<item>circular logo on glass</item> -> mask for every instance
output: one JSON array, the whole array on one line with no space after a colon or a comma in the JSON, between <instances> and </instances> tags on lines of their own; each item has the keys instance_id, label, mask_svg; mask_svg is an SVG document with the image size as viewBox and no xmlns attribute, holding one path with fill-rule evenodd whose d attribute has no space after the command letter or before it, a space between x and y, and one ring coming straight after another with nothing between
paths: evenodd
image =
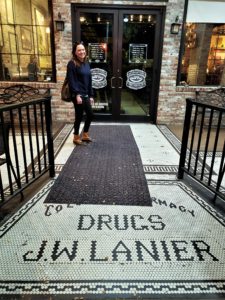
<instances>
[{"instance_id":1,"label":"circular logo on glass","mask_svg":"<svg viewBox=\"0 0 225 300\"><path fill-rule=\"evenodd\" d=\"M145 81L146 76L146 72L142 71L144 70L135 69L127 72L127 78L126 85L128 88L136 90L144 88L146 85L146 79Z\"/></svg>"},{"instance_id":2,"label":"circular logo on glass","mask_svg":"<svg viewBox=\"0 0 225 300\"><path fill-rule=\"evenodd\" d=\"M103 88L107 85L106 76L107 78L107 72L103 69L97 68L93 68L95 69L91 69L92 79L92 86L94 89L98 89Z\"/></svg>"}]
</instances>

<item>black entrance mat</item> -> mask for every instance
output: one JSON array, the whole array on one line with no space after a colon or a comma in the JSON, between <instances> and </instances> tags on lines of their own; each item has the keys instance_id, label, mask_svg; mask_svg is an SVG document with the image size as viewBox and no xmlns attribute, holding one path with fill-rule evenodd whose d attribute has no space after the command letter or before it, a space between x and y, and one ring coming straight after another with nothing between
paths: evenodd
<instances>
[{"instance_id":1,"label":"black entrance mat","mask_svg":"<svg viewBox=\"0 0 225 300\"><path fill-rule=\"evenodd\" d=\"M64 203L85 204L132 205L151 206L151 200L138 148L135 141L130 127L125 125L92 125L90 134L94 141L84 146L76 146L58 177L44 203Z\"/></svg>"}]
</instances>

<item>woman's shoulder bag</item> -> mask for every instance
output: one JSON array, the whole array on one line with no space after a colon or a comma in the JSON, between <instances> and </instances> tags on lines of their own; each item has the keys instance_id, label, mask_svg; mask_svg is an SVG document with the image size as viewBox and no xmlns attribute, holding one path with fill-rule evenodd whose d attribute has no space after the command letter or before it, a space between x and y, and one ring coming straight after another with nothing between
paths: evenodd
<instances>
[{"instance_id":1,"label":"woman's shoulder bag","mask_svg":"<svg viewBox=\"0 0 225 300\"><path fill-rule=\"evenodd\" d=\"M63 83L61 91L61 100L65 101L66 102L70 102L72 101L72 97L69 87L68 81L68 77L66 74L66 77ZM71 61L73 61L75 65L76 68L76 64L74 60L72 58Z\"/></svg>"},{"instance_id":2,"label":"woman's shoulder bag","mask_svg":"<svg viewBox=\"0 0 225 300\"><path fill-rule=\"evenodd\" d=\"M68 80L67 75L63 83L61 91L61 99L66 102L70 102L72 100L71 97L71 93L69 87Z\"/></svg>"}]
</instances>

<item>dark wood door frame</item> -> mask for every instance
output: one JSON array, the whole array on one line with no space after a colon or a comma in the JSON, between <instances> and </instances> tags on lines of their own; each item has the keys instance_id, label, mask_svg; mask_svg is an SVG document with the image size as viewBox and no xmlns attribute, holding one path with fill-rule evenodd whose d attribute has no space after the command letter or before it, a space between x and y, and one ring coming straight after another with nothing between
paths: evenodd
<instances>
[{"instance_id":1,"label":"dark wood door frame","mask_svg":"<svg viewBox=\"0 0 225 300\"><path fill-rule=\"evenodd\" d=\"M121 37L122 23L122 18L119 18L119 14L122 14L123 12L130 13L146 13L147 10L149 14L156 15L155 39L154 50L153 78L150 99L150 109L149 113L150 117L137 116L137 118L133 118L133 116L122 116L124 120L128 120L132 117L132 120L148 120L156 125L157 121L157 115L158 101L159 87L161 68L162 51L163 41L163 36L165 20L165 11L166 7L162 6L145 6L144 8L140 5L131 6L127 10L127 6L121 5L95 5L94 9L92 5L86 4L72 4L72 43L80 39L80 26L79 17L80 11L84 12L103 13L112 13L119 21L120 23L114 22L113 31L114 29L113 36L118 32ZM120 76L122 60L121 61L122 53L122 39L114 39L113 44L113 62L117 62L113 64L113 74ZM120 119L120 108L115 105L112 109L112 113L116 119ZM112 89L112 97L115 99L120 97L118 89Z\"/></svg>"}]
</instances>

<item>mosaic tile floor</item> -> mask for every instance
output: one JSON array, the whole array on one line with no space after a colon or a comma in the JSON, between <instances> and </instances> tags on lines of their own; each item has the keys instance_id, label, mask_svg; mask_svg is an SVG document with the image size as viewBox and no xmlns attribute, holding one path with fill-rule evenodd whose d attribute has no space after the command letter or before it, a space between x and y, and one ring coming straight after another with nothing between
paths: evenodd
<instances>
[{"instance_id":1,"label":"mosaic tile floor","mask_svg":"<svg viewBox=\"0 0 225 300\"><path fill-rule=\"evenodd\" d=\"M96 205L47 204L43 203L55 180L50 181L31 199L0 227L0 299L20 299L27 295L36 296L51 295L50 299L92 299L124 298L139 299L167 298L186 299L214 299L218 298L225 299L225 217L209 205L182 181L176 179L179 157L179 140L164 126L157 126L146 124L130 124L131 128L140 152L153 203L152 207ZM72 132L56 158L56 169L58 173L74 147L71 142ZM9 295L18 295L12 298Z\"/></svg>"}]
</instances>

